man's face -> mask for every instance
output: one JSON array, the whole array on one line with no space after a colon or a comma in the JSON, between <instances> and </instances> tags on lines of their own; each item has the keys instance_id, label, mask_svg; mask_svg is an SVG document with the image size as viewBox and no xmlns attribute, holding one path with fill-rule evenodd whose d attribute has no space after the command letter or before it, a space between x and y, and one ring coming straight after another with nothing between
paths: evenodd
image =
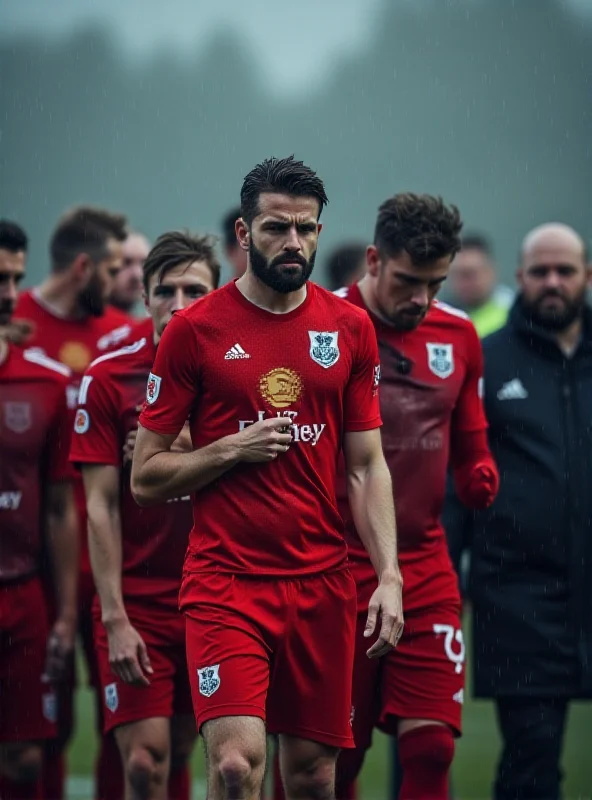
<instances>
[{"instance_id":1,"label":"man's face","mask_svg":"<svg viewBox=\"0 0 592 800\"><path fill-rule=\"evenodd\" d=\"M10 323L16 303L18 292L18 286L25 274L25 269L26 255L24 251L13 253L4 249L0 249L0 326L4 326Z\"/></svg>"},{"instance_id":2,"label":"man's face","mask_svg":"<svg viewBox=\"0 0 592 800\"><path fill-rule=\"evenodd\" d=\"M449 284L454 302L464 309L470 310L479 308L487 302L493 291L496 279L495 270L486 253L476 247L468 247L458 252L453 261L450 269Z\"/></svg>"},{"instance_id":3,"label":"man's face","mask_svg":"<svg viewBox=\"0 0 592 800\"><path fill-rule=\"evenodd\" d=\"M118 308L127 312L131 311L141 298L143 289L143 264L149 252L149 245L145 237L139 234L131 233L122 245L122 266L114 281L113 290L108 301Z\"/></svg>"},{"instance_id":4,"label":"man's face","mask_svg":"<svg viewBox=\"0 0 592 800\"><path fill-rule=\"evenodd\" d=\"M113 289L114 283L121 268L122 262L122 244L113 238L107 242L107 255L97 263L91 262L89 266L89 272L87 282L78 295L78 304L85 315L100 317L104 312Z\"/></svg>"},{"instance_id":5,"label":"man's face","mask_svg":"<svg viewBox=\"0 0 592 800\"><path fill-rule=\"evenodd\" d=\"M259 198L259 212L252 223L248 240L250 263L252 270L259 280L275 291L284 294L296 291L304 285L313 271L316 254L318 238L321 228L318 222L319 206L318 201L312 197L296 197L273 193L262 193Z\"/></svg>"},{"instance_id":6,"label":"man's face","mask_svg":"<svg viewBox=\"0 0 592 800\"><path fill-rule=\"evenodd\" d=\"M523 260L517 276L521 291L523 305L535 323L550 331L563 331L580 316L585 302L589 274L582 250L569 241L547 237L545 241L533 246L523 254Z\"/></svg>"},{"instance_id":7,"label":"man's face","mask_svg":"<svg viewBox=\"0 0 592 800\"><path fill-rule=\"evenodd\" d=\"M212 273L206 262L198 261L182 263L173 268L164 275L160 281L157 273L150 278L148 297L145 299L147 308L151 316L157 338L161 336L166 326L172 317L174 312L187 307L213 290L214 284Z\"/></svg>"},{"instance_id":8,"label":"man's face","mask_svg":"<svg viewBox=\"0 0 592 800\"><path fill-rule=\"evenodd\" d=\"M407 252L403 251L395 257L386 257L382 260L375 247L371 245L368 249L367 259L373 283L374 301L379 313L399 331L409 331L415 329L425 317L434 298L441 287L448 274L450 263L450 255L425 264L415 265Z\"/></svg>"}]
</instances>

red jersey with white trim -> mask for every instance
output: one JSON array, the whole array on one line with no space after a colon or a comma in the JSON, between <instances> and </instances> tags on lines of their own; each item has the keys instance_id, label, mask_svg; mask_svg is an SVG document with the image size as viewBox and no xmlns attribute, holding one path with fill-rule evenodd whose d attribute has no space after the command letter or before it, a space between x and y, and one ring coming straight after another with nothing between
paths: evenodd
<instances>
[{"instance_id":1,"label":"red jersey with white trim","mask_svg":"<svg viewBox=\"0 0 592 800\"><path fill-rule=\"evenodd\" d=\"M22 292L19 296L14 314L15 318L28 320L33 323L33 333L26 343L27 348L34 348L67 366L72 374L68 388L68 406L71 410L73 422L81 376L92 361L102 354L114 349L128 337L133 326L126 314L108 305L102 317L89 316L82 319L72 319L59 316L43 302L35 288ZM77 473L73 482L81 532L81 571L86 574L90 573L86 527L86 517L84 491L80 477Z\"/></svg>"},{"instance_id":2,"label":"red jersey with white trim","mask_svg":"<svg viewBox=\"0 0 592 800\"><path fill-rule=\"evenodd\" d=\"M429 577L440 570L451 573L447 591L457 596L456 580L449 561L445 533L440 520L445 493L451 436L464 432L484 431L487 426L481 399L482 355L481 346L473 325L465 314L435 300L420 326L411 331L399 332L368 311L377 334L381 365L380 409L384 423L382 431L383 450L392 476L398 536L400 566L417 565L411 570L404 570L404 593L413 595L415 587L421 585L428 595L435 591L433 582L429 587ZM368 562L368 556L355 530L348 505L345 478L342 472L338 490L340 509L345 520L350 562ZM360 308L367 309L356 284L338 291L339 296ZM439 566L429 568L431 556Z\"/></svg>"},{"instance_id":3,"label":"red jersey with white trim","mask_svg":"<svg viewBox=\"0 0 592 800\"><path fill-rule=\"evenodd\" d=\"M308 282L306 299L298 308L287 314L272 314L247 301L233 282L203 298L199 303L175 314L162 336L147 389L147 400L139 422L145 427L160 434L176 434L189 417L193 445L198 449L270 416L289 415L293 443L288 452L269 463L240 463L194 496L194 523L185 564L185 572L214 571L275 576L294 576L319 573L346 565L346 548L335 496L336 467L344 432L374 429L381 424L378 400L378 354L375 334L367 315L314 284Z\"/></svg>"},{"instance_id":4,"label":"red jersey with white trim","mask_svg":"<svg viewBox=\"0 0 592 800\"><path fill-rule=\"evenodd\" d=\"M68 460L71 418L67 410L66 393L70 372L66 367L36 352L9 346L7 358L0 366L0 582L24 577L38 571L42 545L43 518L42 514L44 493L49 483L70 479L73 475Z\"/></svg>"},{"instance_id":5,"label":"red jersey with white trim","mask_svg":"<svg viewBox=\"0 0 592 800\"><path fill-rule=\"evenodd\" d=\"M151 323L145 326L148 335L135 343L101 357L92 363L82 379L70 456L76 464L97 464L114 466L120 470L120 502L123 560L122 583L124 597L147 596L154 602L166 602L176 606L185 552L192 523L190 496L142 509L135 503L130 490L130 464L122 464L123 446L130 431L137 429L138 409L144 401L147 380L156 353Z\"/></svg>"}]
</instances>

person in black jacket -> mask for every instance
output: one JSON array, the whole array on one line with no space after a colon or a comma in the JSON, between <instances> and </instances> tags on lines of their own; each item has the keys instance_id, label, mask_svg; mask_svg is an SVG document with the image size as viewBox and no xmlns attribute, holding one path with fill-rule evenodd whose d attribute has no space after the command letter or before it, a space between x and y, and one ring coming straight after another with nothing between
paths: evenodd
<instances>
[{"instance_id":1,"label":"person in black jacket","mask_svg":"<svg viewBox=\"0 0 592 800\"><path fill-rule=\"evenodd\" d=\"M560 797L560 760L569 700L592 697L592 533L592 311L585 301L590 273L584 241L565 225L550 224L534 229L524 240L517 277L520 291L505 327L484 339L484 402L489 424L489 443L500 471L501 487L495 503L486 511L471 514L469 595L473 605L473 664L475 696L494 698L503 746L494 787L495 800ZM461 516L451 498L443 518L452 542L460 539L459 525L467 526L467 515Z\"/></svg>"}]
</instances>

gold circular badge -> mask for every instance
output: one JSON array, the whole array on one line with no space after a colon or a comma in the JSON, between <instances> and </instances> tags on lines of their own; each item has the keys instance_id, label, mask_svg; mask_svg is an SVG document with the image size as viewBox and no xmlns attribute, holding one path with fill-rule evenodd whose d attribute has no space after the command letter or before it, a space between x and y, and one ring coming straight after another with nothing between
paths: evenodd
<instances>
[{"instance_id":1,"label":"gold circular badge","mask_svg":"<svg viewBox=\"0 0 592 800\"><path fill-rule=\"evenodd\" d=\"M79 342L66 342L60 349L58 355L58 361L67 366L75 373L83 372L88 366L92 360L92 354L89 348L85 345Z\"/></svg>"},{"instance_id":2,"label":"gold circular badge","mask_svg":"<svg viewBox=\"0 0 592 800\"><path fill-rule=\"evenodd\" d=\"M299 400L301 396L303 387L301 378L296 372L288 368L274 368L265 374L260 378L259 387L262 397L275 408L286 408Z\"/></svg>"}]
</instances>

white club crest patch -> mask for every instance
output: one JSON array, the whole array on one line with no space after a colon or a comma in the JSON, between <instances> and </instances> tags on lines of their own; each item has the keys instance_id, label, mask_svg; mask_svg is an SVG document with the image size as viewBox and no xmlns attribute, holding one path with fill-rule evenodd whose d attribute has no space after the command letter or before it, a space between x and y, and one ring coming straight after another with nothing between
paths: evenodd
<instances>
[{"instance_id":1,"label":"white club crest patch","mask_svg":"<svg viewBox=\"0 0 592 800\"><path fill-rule=\"evenodd\" d=\"M217 665L209 666L202 669L198 669L197 671L199 682L199 692L205 697L211 697L219 688L221 683L219 675L219 664Z\"/></svg>"},{"instance_id":2,"label":"white club crest patch","mask_svg":"<svg viewBox=\"0 0 592 800\"><path fill-rule=\"evenodd\" d=\"M340 354L338 343L338 332L328 332L308 331L310 342L310 355L313 361L325 368L331 367L339 360Z\"/></svg>"},{"instance_id":3,"label":"white club crest patch","mask_svg":"<svg viewBox=\"0 0 592 800\"><path fill-rule=\"evenodd\" d=\"M74 427L75 432L78 434L83 434L87 432L90 426L90 418L88 412L84 409L79 408L76 413Z\"/></svg>"},{"instance_id":4,"label":"white club crest patch","mask_svg":"<svg viewBox=\"0 0 592 800\"><path fill-rule=\"evenodd\" d=\"M452 344L430 343L426 343L428 358L428 365L433 374L442 379L448 378L454 371L454 365L453 348Z\"/></svg>"},{"instance_id":5,"label":"white club crest patch","mask_svg":"<svg viewBox=\"0 0 592 800\"><path fill-rule=\"evenodd\" d=\"M158 376L150 372L148 379L146 393L146 400L149 405L154 404L157 399L158 398L161 384L161 377Z\"/></svg>"},{"instance_id":6,"label":"white club crest patch","mask_svg":"<svg viewBox=\"0 0 592 800\"><path fill-rule=\"evenodd\" d=\"M117 687L116 683L111 683L105 687L104 694L105 692L105 703L109 711L113 713L117 710L119 702Z\"/></svg>"},{"instance_id":7,"label":"white club crest patch","mask_svg":"<svg viewBox=\"0 0 592 800\"><path fill-rule=\"evenodd\" d=\"M4 405L4 420L6 427L15 433L22 434L30 429L32 422L31 404L27 402L6 402Z\"/></svg>"},{"instance_id":8,"label":"white club crest patch","mask_svg":"<svg viewBox=\"0 0 592 800\"><path fill-rule=\"evenodd\" d=\"M52 691L42 695L42 710L44 718L51 723L56 723L58 715L57 702L56 694Z\"/></svg>"}]
</instances>

